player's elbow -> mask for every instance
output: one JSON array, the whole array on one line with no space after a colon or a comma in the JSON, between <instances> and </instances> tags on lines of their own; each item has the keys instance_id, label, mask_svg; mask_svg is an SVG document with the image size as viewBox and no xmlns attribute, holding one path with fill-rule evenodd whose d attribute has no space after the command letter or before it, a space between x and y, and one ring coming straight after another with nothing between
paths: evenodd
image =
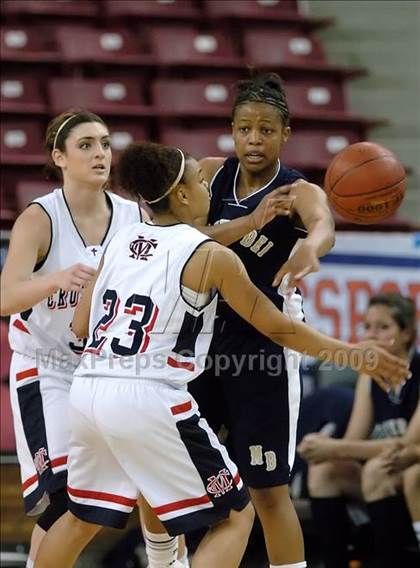
<instances>
[{"instance_id":1,"label":"player's elbow","mask_svg":"<svg viewBox=\"0 0 420 568\"><path fill-rule=\"evenodd\" d=\"M76 318L72 320L71 327L73 334L79 339L83 339L88 337L89 333L88 332L88 324L79 320Z\"/></svg>"},{"instance_id":2,"label":"player's elbow","mask_svg":"<svg viewBox=\"0 0 420 568\"><path fill-rule=\"evenodd\" d=\"M8 289L2 284L1 286L0 303L0 313L1 317L9 316L14 313L18 311L18 310L13 309L13 302Z\"/></svg>"}]
</instances>

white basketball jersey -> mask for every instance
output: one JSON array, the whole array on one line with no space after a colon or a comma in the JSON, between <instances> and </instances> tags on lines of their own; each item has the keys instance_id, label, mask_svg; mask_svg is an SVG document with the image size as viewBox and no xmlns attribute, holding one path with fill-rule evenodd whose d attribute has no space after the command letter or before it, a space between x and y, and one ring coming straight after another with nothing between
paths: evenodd
<instances>
[{"instance_id":1,"label":"white basketball jersey","mask_svg":"<svg viewBox=\"0 0 420 568\"><path fill-rule=\"evenodd\" d=\"M60 365L64 371L70 371L78 364L83 348L83 342L77 341L70 329L70 325L75 308L79 300L79 293L59 291L23 313L12 315L9 330L9 342L14 351L34 357L42 357L44 362ZM51 224L51 239L50 246L46 259L35 268L33 278L66 269L77 263L82 263L96 268L105 248L113 235L121 228L139 221L140 217L138 205L107 191L106 194L112 211L107 233L100 245L86 246L74 222L62 189L57 189L52 192L35 200L49 216Z\"/></svg>"},{"instance_id":2,"label":"white basketball jersey","mask_svg":"<svg viewBox=\"0 0 420 568\"><path fill-rule=\"evenodd\" d=\"M120 231L111 242L105 254L103 267L93 293L89 330L90 336L81 361L75 375L94 377L125 377L158 380L178 387L186 384L203 371L213 331L217 298L214 294L207 305L200 307L187 302L181 295L181 277L185 265L198 246L209 238L186 224L162 226L143 223Z\"/></svg>"}]
</instances>

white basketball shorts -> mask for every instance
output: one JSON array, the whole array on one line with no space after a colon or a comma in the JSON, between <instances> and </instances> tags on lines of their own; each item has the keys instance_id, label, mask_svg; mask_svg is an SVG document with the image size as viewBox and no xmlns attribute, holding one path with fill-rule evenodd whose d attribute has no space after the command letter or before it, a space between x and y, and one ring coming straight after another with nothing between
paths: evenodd
<instances>
[{"instance_id":1,"label":"white basketball shorts","mask_svg":"<svg viewBox=\"0 0 420 568\"><path fill-rule=\"evenodd\" d=\"M69 406L69 395L73 375L69 371L60 369L59 365L49 364L15 352L12 357L10 376L10 392L17 449L17 453L21 471L22 488L26 512L30 515L39 515L49 503L48 495L66 487L67 483L67 461L70 432L68 412Z\"/></svg>"},{"instance_id":2,"label":"white basketball shorts","mask_svg":"<svg viewBox=\"0 0 420 568\"><path fill-rule=\"evenodd\" d=\"M152 380L112 378L101 379L76 376L71 389L70 406L72 432L70 440L68 490L70 501L69 509L78 517L92 523L119 528L123 527L141 492L171 535L175 535L212 524L229 516L230 510L242 510L250 500L239 476L237 468L205 420L201 418L195 401L188 392Z\"/></svg>"}]
</instances>

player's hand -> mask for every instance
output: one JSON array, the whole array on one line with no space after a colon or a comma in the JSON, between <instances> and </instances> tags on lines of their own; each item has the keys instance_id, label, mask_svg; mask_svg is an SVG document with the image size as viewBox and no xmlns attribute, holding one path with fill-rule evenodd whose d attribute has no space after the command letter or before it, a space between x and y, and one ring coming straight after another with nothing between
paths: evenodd
<instances>
[{"instance_id":1,"label":"player's hand","mask_svg":"<svg viewBox=\"0 0 420 568\"><path fill-rule=\"evenodd\" d=\"M289 195L291 188L290 184L276 188L263 198L251 215L252 222L254 230L259 230L271 221L277 216L289 216L293 202L295 198L290 196Z\"/></svg>"},{"instance_id":2,"label":"player's hand","mask_svg":"<svg viewBox=\"0 0 420 568\"><path fill-rule=\"evenodd\" d=\"M53 280L54 286L57 290L60 289L64 291L79 291L84 287L92 280L96 273L95 269L87 265L81 263L77 263L62 271L51 274Z\"/></svg>"},{"instance_id":3,"label":"player's hand","mask_svg":"<svg viewBox=\"0 0 420 568\"><path fill-rule=\"evenodd\" d=\"M418 446L413 444L405 445L402 440L397 440L393 446L382 453L381 457L383 469L390 474L395 474L405 470L415 464L420 462L420 446Z\"/></svg>"},{"instance_id":4,"label":"player's hand","mask_svg":"<svg viewBox=\"0 0 420 568\"><path fill-rule=\"evenodd\" d=\"M310 273L319 271L320 263L314 247L303 242L297 249L293 255L285 262L275 276L272 285L274 286L278 286L283 283L283 289L281 290L283 294L288 294L292 293L295 287L299 285L300 280Z\"/></svg>"},{"instance_id":5,"label":"player's hand","mask_svg":"<svg viewBox=\"0 0 420 568\"><path fill-rule=\"evenodd\" d=\"M407 361L393 355L386 350L390 347L390 342L382 341L370 340L360 342L355 345L349 358L349 365L356 371L360 373L365 373L375 380L382 389L388 392L392 387L403 383L412 376L409 370L409 365Z\"/></svg>"},{"instance_id":6,"label":"player's hand","mask_svg":"<svg viewBox=\"0 0 420 568\"><path fill-rule=\"evenodd\" d=\"M305 436L297 448L297 451L302 458L312 463L318 463L334 459L334 451L336 447L337 441L319 433L312 433Z\"/></svg>"}]
</instances>

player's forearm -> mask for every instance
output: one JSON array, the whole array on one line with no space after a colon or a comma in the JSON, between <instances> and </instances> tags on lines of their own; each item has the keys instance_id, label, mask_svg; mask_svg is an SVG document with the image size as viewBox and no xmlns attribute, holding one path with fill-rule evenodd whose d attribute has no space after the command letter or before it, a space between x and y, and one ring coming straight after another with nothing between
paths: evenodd
<instances>
[{"instance_id":1,"label":"player's forearm","mask_svg":"<svg viewBox=\"0 0 420 568\"><path fill-rule=\"evenodd\" d=\"M197 227L198 230L223 245L227 246L237 241L256 228L252 215L248 215L227 222L221 223L211 226L205 226Z\"/></svg>"},{"instance_id":2,"label":"player's forearm","mask_svg":"<svg viewBox=\"0 0 420 568\"><path fill-rule=\"evenodd\" d=\"M333 221L327 218L322 217L314 220L308 224L307 228L308 234L305 240L305 244L313 247L318 257L322 257L330 251L334 245L335 241L335 233Z\"/></svg>"},{"instance_id":3,"label":"player's forearm","mask_svg":"<svg viewBox=\"0 0 420 568\"><path fill-rule=\"evenodd\" d=\"M43 276L37 277L30 280L20 282L8 283L2 282L1 289L1 316L7 316L16 313L22 312L31 308L52 294L56 292L58 288L54 281L53 275L49 274Z\"/></svg>"},{"instance_id":4,"label":"player's forearm","mask_svg":"<svg viewBox=\"0 0 420 568\"><path fill-rule=\"evenodd\" d=\"M395 440L391 438L386 439L374 440L348 440L344 439L336 441L336 446L333 451L334 451L334 459L351 459L363 461L369 460L379 455L383 451L387 449L395 443Z\"/></svg>"},{"instance_id":5,"label":"player's forearm","mask_svg":"<svg viewBox=\"0 0 420 568\"><path fill-rule=\"evenodd\" d=\"M300 321L279 313L275 319L271 318L272 324L269 333L263 332L270 337L271 340L278 344L296 351L327 361L334 361L338 353L347 360L351 361L352 344L327 336ZM263 328L268 329L265 323Z\"/></svg>"}]
</instances>

